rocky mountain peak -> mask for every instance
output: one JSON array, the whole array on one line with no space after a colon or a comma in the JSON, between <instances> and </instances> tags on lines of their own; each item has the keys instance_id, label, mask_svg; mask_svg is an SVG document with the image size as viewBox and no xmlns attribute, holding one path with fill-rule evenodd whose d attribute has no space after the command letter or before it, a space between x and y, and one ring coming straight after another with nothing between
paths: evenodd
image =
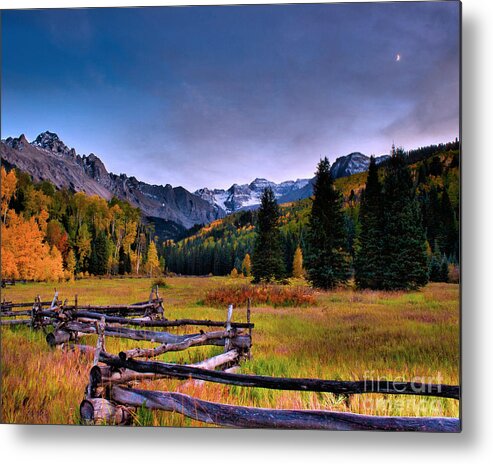
<instances>
[{"instance_id":1,"label":"rocky mountain peak","mask_svg":"<svg viewBox=\"0 0 493 464\"><path fill-rule=\"evenodd\" d=\"M21 134L18 138L8 137L4 142L5 144L11 148L21 151L26 147L29 143L24 134Z\"/></svg>"},{"instance_id":2,"label":"rocky mountain peak","mask_svg":"<svg viewBox=\"0 0 493 464\"><path fill-rule=\"evenodd\" d=\"M74 149L69 149L57 134L49 131L45 131L38 135L32 143L32 145L43 149L48 150L56 154L69 156L74 158L76 157L76 153Z\"/></svg>"},{"instance_id":3,"label":"rocky mountain peak","mask_svg":"<svg viewBox=\"0 0 493 464\"><path fill-rule=\"evenodd\" d=\"M252 190L255 191L262 191L262 193L264 189L268 187L274 188L276 185L275 183L268 180L264 178L257 178L247 186Z\"/></svg>"}]
</instances>

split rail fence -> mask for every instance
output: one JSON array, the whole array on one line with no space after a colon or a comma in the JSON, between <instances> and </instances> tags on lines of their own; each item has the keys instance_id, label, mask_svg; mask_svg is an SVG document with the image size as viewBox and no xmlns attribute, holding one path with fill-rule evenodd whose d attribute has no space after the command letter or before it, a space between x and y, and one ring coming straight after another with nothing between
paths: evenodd
<instances>
[{"instance_id":1,"label":"split rail fence","mask_svg":"<svg viewBox=\"0 0 493 464\"><path fill-rule=\"evenodd\" d=\"M230 405L206 401L179 392L145 390L136 388L140 382L162 379L179 379L189 381L201 381L246 387L330 393L345 396L374 393L432 396L460 400L460 386L370 380L348 381L273 377L238 373L241 361L251 356L252 330L250 302L247 307L246 322L233 322L233 306L228 306L226 321L185 319L169 320L165 317L163 301L155 287L146 301L127 305L111 305L99 306L78 304L77 296L73 305L60 301L56 292L52 301L42 301L38 295L33 303L1 302L0 325L27 325L34 329L44 329L48 345L94 354L94 362L89 374L89 381L80 406L80 413L83 423L124 425L132 424L137 408L175 412L195 420L219 426L250 428L413 431L460 432L460 419L444 417L410 417L378 416L322 410L293 410L260 408ZM223 353L195 364L187 365L150 360L168 352L181 351L204 345L224 346ZM105 337L114 337L153 342L156 346L149 348L137 347L114 355L105 351ZM176 334L163 330L172 327L195 327L214 328L215 330ZM97 334L96 347L78 343L87 334Z\"/></svg>"}]
</instances>

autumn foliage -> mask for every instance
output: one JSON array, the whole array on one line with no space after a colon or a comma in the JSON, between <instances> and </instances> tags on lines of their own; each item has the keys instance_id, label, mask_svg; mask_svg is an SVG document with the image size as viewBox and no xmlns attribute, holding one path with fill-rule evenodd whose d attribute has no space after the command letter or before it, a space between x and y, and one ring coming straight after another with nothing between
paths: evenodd
<instances>
[{"instance_id":1,"label":"autumn foliage","mask_svg":"<svg viewBox=\"0 0 493 464\"><path fill-rule=\"evenodd\" d=\"M50 245L45 239L47 228L47 212L43 210L27 219L8 207L11 199L15 192L16 180L15 172L11 171L7 174L3 166L1 170L2 186L2 221L1 230L2 234L1 253L2 278L34 280L59 280L65 276L61 251L54 245Z\"/></svg>"},{"instance_id":2,"label":"autumn foliage","mask_svg":"<svg viewBox=\"0 0 493 464\"><path fill-rule=\"evenodd\" d=\"M14 279L39 280L58 280L64 277L63 263L61 252L54 246L50 247L44 240L44 235L35 217L27 220L13 211L9 211L6 222L2 224L2 242L1 249L2 257L1 261L2 277Z\"/></svg>"},{"instance_id":3,"label":"autumn foliage","mask_svg":"<svg viewBox=\"0 0 493 464\"><path fill-rule=\"evenodd\" d=\"M51 183L45 181L35 182L25 172L12 170L8 172L1 168L1 203L0 220L2 224L2 279L57 280L63 278L73 278L77 275L138 274L143 271L157 276L164 264L157 246L153 241L150 228L141 223L141 212L126 202L114 198L108 201L96 195L90 196L84 193L55 188Z\"/></svg>"},{"instance_id":4,"label":"autumn foliage","mask_svg":"<svg viewBox=\"0 0 493 464\"><path fill-rule=\"evenodd\" d=\"M316 301L314 291L307 287L298 286L268 285L244 285L240 286L228 286L216 288L207 292L205 299L205 304L216 307L223 307L230 304L239 305L245 305L249 298L253 305L259 305L264 304L276 307L291 306L295 307L313 305Z\"/></svg>"}]
</instances>

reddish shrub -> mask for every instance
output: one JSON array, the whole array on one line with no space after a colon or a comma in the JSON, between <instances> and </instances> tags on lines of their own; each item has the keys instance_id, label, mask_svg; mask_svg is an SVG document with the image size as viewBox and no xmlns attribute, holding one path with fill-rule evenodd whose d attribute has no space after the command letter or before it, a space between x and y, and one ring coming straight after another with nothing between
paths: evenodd
<instances>
[{"instance_id":1,"label":"reddish shrub","mask_svg":"<svg viewBox=\"0 0 493 464\"><path fill-rule=\"evenodd\" d=\"M252 305L266 304L276 307L282 306L289 307L313 305L316 301L314 292L310 288L298 286L292 287L277 285L243 285L241 286L229 286L216 288L206 293L205 302L209 306L223 307L230 304L239 305L246 305L249 297Z\"/></svg>"}]
</instances>

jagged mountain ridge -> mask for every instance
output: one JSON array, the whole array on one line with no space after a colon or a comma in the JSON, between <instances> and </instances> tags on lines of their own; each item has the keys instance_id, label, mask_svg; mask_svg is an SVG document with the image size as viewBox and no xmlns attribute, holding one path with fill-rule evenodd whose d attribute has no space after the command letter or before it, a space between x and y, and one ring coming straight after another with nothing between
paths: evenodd
<instances>
[{"instance_id":1,"label":"jagged mountain ridge","mask_svg":"<svg viewBox=\"0 0 493 464\"><path fill-rule=\"evenodd\" d=\"M185 228L189 228L196 224L205 224L224 216L223 212L198 196L181 187L151 185L124 174L117 175L109 172L99 157L93 154L80 156L73 148L68 148L55 133L47 131L40 134L31 144L23 134L17 138L8 137L0 143L0 154L3 162L30 174L35 181L49 180L59 189L64 188L92 195L97 195L108 200L115 196L139 208L145 216L174 222Z\"/></svg>"},{"instance_id":2,"label":"jagged mountain ridge","mask_svg":"<svg viewBox=\"0 0 493 464\"><path fill-rule=\"evenodd\" d=\"M220 189L212 189L205 187L193 192L219 209L223 210L226 214L230 214L242 209L250 209L258 207L263 190L267 187L271 187L278 203L287 203L307 198L313 194L313 179L299 179L295 181L286 181L278 184L262 178L257 178L252 183L240 185L234 183L228 190ZM332 174L335 179L348 176L368 170L370 162L370 157L358 152L354 152L345 156L338 157L332 165L331 170ZM377 157L377 165L389 158L389 154Z\"/></svg>"},{"instance_id":3,"label":"jagged mountain ridge","mask_svg":"<svg viewBox=\"0 0 493 464\"><path fill-rule=\"evenodd\" d=\"M260 203L261 196L265 188L270 187L278 199L291 192L299 191L310 182L310 179L299 179L295 181L285 181L278 184L262 178L257 178L249 184L242 185L234 184L227 190L221 189L213 189L203 188L196 191L195 193L211 204L222 210L227 214L243 209L256 206Z\"/></svg>"},{"instance_id":4,"label":"jagged mountain ridge","mask_svg":"<svg viewBox=\"0 0 493 464\"><path fill-rule=\"evenodd\" d=\"M278 184L263 178L257 178L249 184L233 184L228 190L203 188L192 193L181 187L177 187L147 184L125 174L116 175L108 171L99 157L92 153L88 155L78 155L74 148L68 148L55 132L46 131L38 135L34 141L30 143L23 134L17 138L10 137L1 141L0 152L2 160L8 164L30 174L35 181L48 180L58 188L65 188L103 197L108 200L115 196L141 209L142 213L149 218L155 218L171 225L176 224L181 228L189 228L197 224L205 224L241 209L254 209L258 207L263 190L267 187L271 187L279 203L285 203L299 200L311 196L313 192L313 179L301 179L284 181ZM331 167L334 178L343 177L368 170L370 158L358 152L337 158ZM377 157L377 163L384 161L388 156Z\"/></svg>"}]
</instances>

